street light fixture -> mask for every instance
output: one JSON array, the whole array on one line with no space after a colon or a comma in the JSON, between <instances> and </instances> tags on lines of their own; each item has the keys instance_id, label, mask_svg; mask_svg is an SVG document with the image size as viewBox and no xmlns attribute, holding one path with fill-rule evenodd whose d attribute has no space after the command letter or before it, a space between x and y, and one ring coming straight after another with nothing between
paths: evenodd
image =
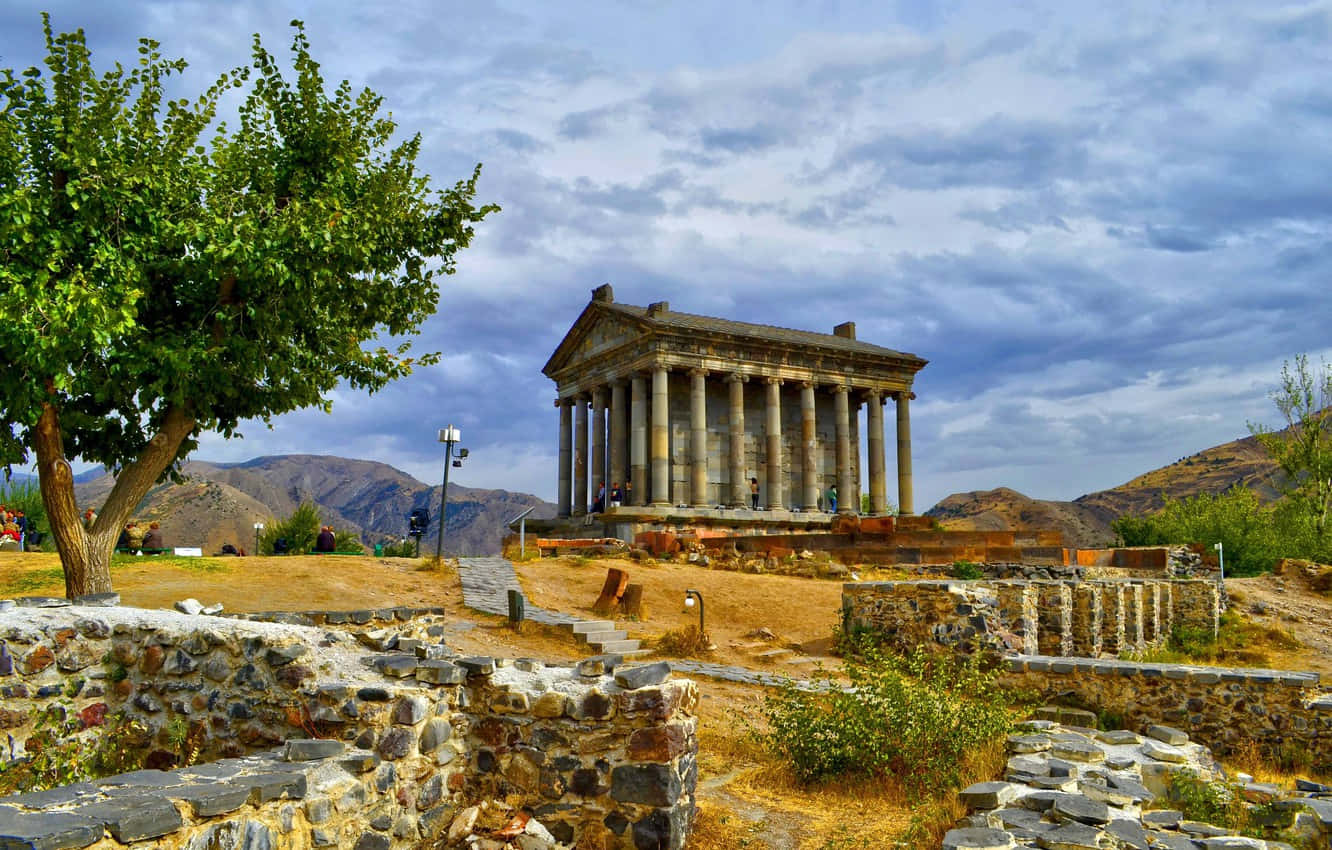
<instances>
[{"instance_id":1,"label":"street light fixture","mask_svg":"<svg viewBox=\"0 0 1332 850\"><path fill-rule=\"evenodd\" d=\"M260 539L261 533L265 527L263 522L255 522L253 527L255 532L255 542L254 553L257 557L260 553Z\"/></svg>"},{"instance_id":2,"label":"street light fixture","mask_svg":"<svg viewBox=\"0 0 1332 850\"><path fill-rule=\"evenodd\" d=\"M447 489L450 466L462 467L462 460L470 455L467 448L459 448L455 454L454 447L461 439L461 431L451 425L438 431L438 441L445 444L446 450L441 498L441 508L439 516L439 526L437 540L437 560L442 558L442 543L446 521Z\"/></svg>"},{"instance_id":3,"label":"street light fixture","mask_svg":"<svg viewBox=\"0 0 1332 850\"><path fill-rule=\"evenodd\" d=\"M699 628L700 640L703 640L706 633L705 628L705 613L703 596L699 591L692 589L685 590L686 597L684 603L686 607L694 607L696 599L699 612Z\"/></svg>"}]
</instances>

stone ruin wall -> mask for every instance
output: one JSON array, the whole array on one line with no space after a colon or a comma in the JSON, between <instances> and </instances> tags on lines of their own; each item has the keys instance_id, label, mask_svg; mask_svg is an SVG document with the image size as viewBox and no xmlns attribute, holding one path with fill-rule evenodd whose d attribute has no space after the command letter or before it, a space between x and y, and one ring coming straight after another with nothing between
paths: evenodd
<instances>
[{"instance_id":1,"label":"stone ruin wall","mask_svg":"<svg viewBox=\"0 0 1332 850\"><path fill-rule=\"evenodd\" d=\"M868 630L885 637L902 650L929 642L963 651L989 650L1009 654L1095 657L1150 649L1163 644L1175 626L1214 630L1219 624L1220 598L1216 583L1199 580L1185 581L1108 579L1079 581L906 581L845 583L843 587L843 625L848 631Z\"/></svg>"},{"instance_id":2,"label":"stone ruin wall","mask_svg":"<svg viewBox=\"0 0 1332 850\"><path fill-rule=\"evenodd\" d=\"M467 803L498 799L529 811L558 841L608 847L682 847L690 824L697 776L696 686L688 680L668 680L663 664L615 670L609 658L586 659L577 669L547 666L537 661L461 658L437 641L447 628L441 618L405 610L314 615L364 627L364 634L120 609L70 607L34 611L31 617L0 616L0 732L13 738L20 756L33 709L64 704L91 733L120 711L144 726L142 743L158 767L168 766L167 730L174 725L199 732L201 764L173 770L152 769L49 791L0 798L0 846L7 836L36 836L22 846L110 848L169 834L169 846L214 850L237 847L353 847L363 850L415 847L440 838ZM309 614L276 617L302 622Z\"/></svg>"},{"instance_id":3,"label":"stone ruin wall","mask_svg":"<svg viewBox=\"0 0 1332 850\"><path fill-rule=\"evenodd\" d=\"M1042 698L1118 715L1128 728L1166 721L1224 754L1242 740L1253 740L1270 752L1287 745L1308 749L1320 765L1332 767L1332 695L1320 689L1318 673L1222 668L1118 660L1119 654L1150 649L1164 643L1175 626L1212 630L1218 626L1222 599L1217 583L1204 580L1112 580L1073 582L973 581L934 581L845 583L842 612L846 629L872 631L904 651L919 645L943 646L960 652L988 652L1003 655L1005 684L1038 694Z\"/></svg>"}]
</instances>

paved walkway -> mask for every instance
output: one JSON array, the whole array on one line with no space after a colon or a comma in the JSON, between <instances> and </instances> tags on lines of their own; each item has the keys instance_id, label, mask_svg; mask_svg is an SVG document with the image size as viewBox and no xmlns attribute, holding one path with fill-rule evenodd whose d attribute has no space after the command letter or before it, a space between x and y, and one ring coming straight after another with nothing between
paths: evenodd
<instances>
[{"instance_id":1,"label":"paved walkway","mask_svg":"<svg viewBox=\"0 0 1332 850\"><path fill-rule=\"evenodd\" d=\"M510 589L522 592L512 562L502 557L474 557L470 558L459 558L459 575L462 586L464 603L472 608L486 613L508 617L508 601L507 594ZM582 618L538 607L529 603L525 607L525 615L528 620L549 625L561 626L584 622Z\"/></svg>"},{"instance_id":2,"label":"paved walkway","mask_svg":"<svg viewBox=\"0 0 1332 850\"><path fill-rule=\"evenodd\" d=\"M459 558L459 573L465 605L483 612L503 616L508 614L507 592L511 589L521 590L512 562L502 557L476 557L472 558ZM676 672L699 675L745 684L776 686L791 678L737 666L698 661L667 659L671 669ZM528 620L551 625L567 625L587 621L579 617L534 606L529 603L525 608Z\"/></svg>"}]
</instances>

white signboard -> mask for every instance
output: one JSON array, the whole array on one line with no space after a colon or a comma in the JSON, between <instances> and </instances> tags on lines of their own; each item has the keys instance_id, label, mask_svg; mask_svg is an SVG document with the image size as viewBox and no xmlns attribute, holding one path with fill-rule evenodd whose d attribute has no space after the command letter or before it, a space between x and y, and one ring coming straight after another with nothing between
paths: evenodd
<instances>
[{"instance_id":1,"label":"white signboard","mask_svg":"<svg viewBox=\"0 0 1332 850\"><path fill-rule=\"evenodd\" d=\"M174 555L188 557L203 557L202 549L198 547L177 547L173 549Z\"/></svg>"}]
</instances>

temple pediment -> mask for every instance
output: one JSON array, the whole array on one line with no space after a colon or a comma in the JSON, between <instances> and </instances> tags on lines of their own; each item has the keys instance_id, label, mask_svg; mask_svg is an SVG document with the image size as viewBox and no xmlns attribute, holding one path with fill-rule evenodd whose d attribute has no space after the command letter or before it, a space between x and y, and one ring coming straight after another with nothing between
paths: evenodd
<instances>
[{"instance_id":1,"label":"temple pediment","mask_svg":"<svg viewBox=\"0 0 1332 850\"><path fill-rule=\"evenodd\" d=\"M647 323L629 316L600 309L594 301L581 314L543 368L542 373L553 379L559 374L592 362L609 352L640 342L651 330Z\"/></svg>"}]
</instances>

